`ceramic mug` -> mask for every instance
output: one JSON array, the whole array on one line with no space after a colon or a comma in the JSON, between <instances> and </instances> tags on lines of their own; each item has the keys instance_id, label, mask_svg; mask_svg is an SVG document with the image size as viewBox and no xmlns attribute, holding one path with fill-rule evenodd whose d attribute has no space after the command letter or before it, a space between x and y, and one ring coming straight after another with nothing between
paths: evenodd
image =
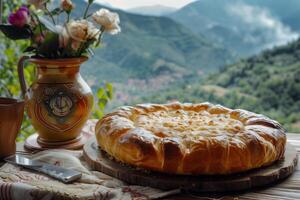
<instances>
[{"instance_id":1,"label":"ceramic mug","mask_svg":"<svg viewBox=\"0 0 300 200\"><path fill-rule=\"evenodd\" d=\"M8 98L0 98L0 159L15 154L16 150L16 140L18 133L19 133L23 118L24 112L24 102L25 101Z\"/></svg>"}]
</instances>

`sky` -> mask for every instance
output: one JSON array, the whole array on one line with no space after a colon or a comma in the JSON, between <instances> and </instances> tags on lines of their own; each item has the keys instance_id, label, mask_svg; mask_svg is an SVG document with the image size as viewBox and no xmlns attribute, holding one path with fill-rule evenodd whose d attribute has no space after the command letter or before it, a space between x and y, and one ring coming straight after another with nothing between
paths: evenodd
<instances>
[{"instance_id":1,"label":"sky","mask_svg":"<svg viewBox=\"0 0 300 200\"><path fill-rule=\"evenodd\" d=\"M97 2L102 3L104 2L109 4L116 8L125 9L143 6L156 5L161 5L178 8L182 7L196 0L96 0Z\"/></svg>"}]
</instances>

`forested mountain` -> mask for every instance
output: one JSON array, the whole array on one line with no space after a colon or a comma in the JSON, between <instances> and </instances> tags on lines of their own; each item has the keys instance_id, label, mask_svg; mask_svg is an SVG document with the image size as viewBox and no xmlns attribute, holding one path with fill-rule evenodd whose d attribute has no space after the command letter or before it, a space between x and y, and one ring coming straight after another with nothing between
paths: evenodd
<instances>
[{"instance_id":1,"label":"forested mountain","mask_svg":"<svg viewBox=\"0 0 300 200\"><path fill-rule=\"evenodd\" d=\"M116 82L124 82L130 78L137 79L149 79L164 73L185 75L197 71L212 71L233 60L232 54L224 48L213 44L204 39L201 35L196 35L188 29L180 24L166 17L157 17L145 16L127 13L120 10L116 10L120 16L121 21L122 33L113 38L107 35L104 38L103 48L97 49L94 57L87 64L83 73L91 79L106 80ZM86 4L83 0L75 0L76 8L75 15L81 15ZM100 9L101 5L94 4L90 12Z\"/></svg>"},{"instance_id":2,"label":"forested mountain","mask_svg":"<svg viewBox=\"0 0 300 200\"><path fill-rule=\"evenodd\" d=\"M300 16L300 0L200 0L190 4L169 16L192 30L196 34L201 34L213 41L221 44L235 52L240 56L247 56L255 54L267 48L285 44L289 41L295 40L299 36L300 26L299 20Z\"/></svg>"},{"instance_id":3,"label":"forested mountain","mask_svg":"<svg viewBox=\"0 0 300 200\"><path fill-rule=\"evenodd\" d=\"M265 114L280 121L291 131L300 131L300 39L295 42L264 52L256 56L241 61L235 64L227 66L218 72L195 84L184 85L164 91L160 91L158 95L144 98L141 101L163 102L177 100L184 102L199 102L208 101L225 105L234 108L242 108Z\"/></svg>"}]
</instances>

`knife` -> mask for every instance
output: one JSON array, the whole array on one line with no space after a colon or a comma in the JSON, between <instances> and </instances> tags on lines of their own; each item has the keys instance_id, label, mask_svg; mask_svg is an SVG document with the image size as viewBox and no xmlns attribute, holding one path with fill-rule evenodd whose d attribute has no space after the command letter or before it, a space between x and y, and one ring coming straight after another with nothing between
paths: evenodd
<instances>
[{"instance_id":1,"label":"knife","mask_svg":"<svg viewBox=\"0 0 300 200\"><path fill-rule=\"evenodd\" d=\"M53 165L38 161L35 161L20 155L15 154L17 155L10 156L4 159L8 163L24 167L25 168L37 171L43 173L64 183L71 183L81 178L82 174L76 171Z\"/></svg>"}]
</instances>

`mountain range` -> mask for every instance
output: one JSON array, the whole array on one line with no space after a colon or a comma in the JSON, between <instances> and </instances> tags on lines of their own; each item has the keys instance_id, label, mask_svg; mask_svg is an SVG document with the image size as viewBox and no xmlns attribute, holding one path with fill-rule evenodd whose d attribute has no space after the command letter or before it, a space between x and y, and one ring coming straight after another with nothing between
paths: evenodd
<instances>
[{"instance_id":1,"label":"mountain range","mask_svg":"<svg viewBox=\"0 0 300 200\"><path fill-rule=\"evenodd\" d=\"M91 80L95 80L96 85L98 80L105 80L115 82L124 82L130 79L149 79L164 74L180 76L184 76L198 72L205 73L217 69L226 63L230 63L234 60L234 56L227 50L220 45L216 45L208 41L199 34L195 34L185 27L171 19L166 17L145 16L128 13L121 10L113 10L119 14L121 21L122 32L116 36L105 35L102 47L95 51L95 56L86 65L85 75ZM86 7L86 2L79 0L75 0L76 8L74 16L82 16L82 10ZM103 6L95 4L91 7L91 13L103 7Z\"/></svg>"},{"instance_id":2,"label":"mountain range","mask_svg":"<svg viewBox=\"0 0 300 200\"><path fill-rule=\"evenodd\" d=\"M297 39L299 35L300 25L298 21L300 17L300 0L200 0L186 6L178 11L170 15L171 18L192 30L196 34L201 34L211 41L218 43L233 51L239 56L243 56L244 57L258 53L262 50L276 46L285 44L290 41Z\"/></svg>"},{"instance_id":3,"label":"mountain range","mask_svg":"<svg viewBox=\"0 0 300 200\"><path fill-rule=\"evenodd\" d=\"M114 100L111 104L111 107L130 103L142 95L151 94L194 76L198 77L215 71L225 64L232 63L238 59L235 56L221 45L212 43L199 34L195 34L187 28L179 23L167 17L147 16L129 13L121 10L117 10L109 8L120 15L122 32L117 36L104 35L102 47L95 50L95 56L90 59L82 68L81 72L92 88L95 92L105 82L111 82L115 89L115 95ZM86 7L86 3L81 0L73 0L76 5L76 9L73 16L82 16L82 10ZM93 4L90 13L102 8L107 8L103 5Z\"/></svg>"},{"instance_id":4,"label":"mountain range","mask_svg":"<svg viewBox=\"0 0 300 200\"><path fill-rule=\"evenodd\" d=\"M114 10L119 13L121 19L122 33L116 37L105 36L103 47L96 51L96 56L86 65L88 69L86 75L95 81L95 74L98 79L121 83L129 79L151 79L164 74L177 77L183 77L192 74L206 74L214 71L227 64L232 63L240 58L256 54L263 50L278 46L297 39L299 35L300 26L297 22L300 17L300 0L294 0L226 0L198 0L166 16L148 16L130 13L120 10ZM74 0L77 7L76 15L80 15L86 3L82 0ZM94 4L92 12L104 6ZM147 7L152 10L161 6ZM95 64L100 67L93 67Z\"/></svg>"}]
</instances>

